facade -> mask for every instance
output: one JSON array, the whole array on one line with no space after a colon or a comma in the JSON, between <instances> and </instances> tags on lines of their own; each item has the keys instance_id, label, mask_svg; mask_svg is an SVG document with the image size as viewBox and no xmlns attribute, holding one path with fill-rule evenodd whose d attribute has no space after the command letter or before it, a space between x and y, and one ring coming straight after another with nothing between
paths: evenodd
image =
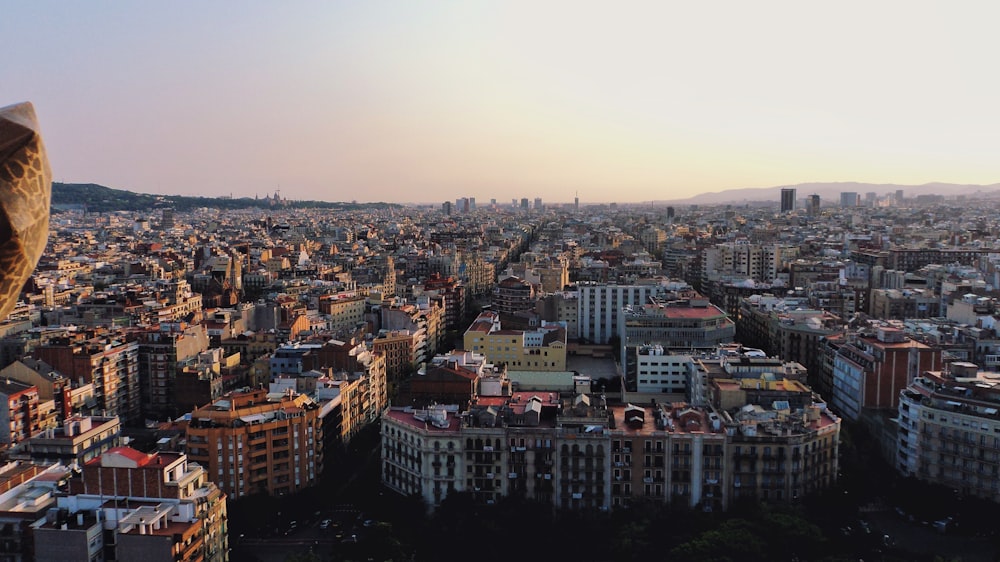
<instances>
[{"instance_id":1,"label":"facade","mask_svg":"<svg viewBox=\"0 0 1000 562\"><path fill-rule=\"evenodd\" d=\"M382 418L383 484L402 494L420 494L432 509L452 492L469 492L477 502L489 504L508 496L532 498L563 509L604 509L626 507L638 500L650 500L709 511L726 511L735 499L748 498L785 503L796 502L805 495L831 487L837 479L840 420L821 405L779 412L753 405L730 413L717 411L714 407L694 408L685 403L663 403L642 407L633 405L611 406L580 392L569 396L549 392L513 393L505 396L479 397L467 412L446 405L426 409L390 408Z\"/></svg>"},{"instance_id":2,"label":"facade","mask_svg":"<svg viewBox=\"0 0 1000 562\"><path fill-rule=\"evenodd\" d=\"M575 341L579 338L578 305L578 296L576 292L564 292L560 291L546 295L536 303L536 311L542 321L564 324L567 328L567 339Z\"/></svg>"},{"instance_id":3,"label":"facade","mask_svg":"<svg viewBox=\"0 0 1000 562\"><path fill-rule=\"evenodd\" d=\"M205 467L228 496L238 498L258 492L278 496L303 490L315 484L323 467L322 431L317 404L306 395L289 393L271 394L262 389L229 393L223 398L192 412L187 432L187 453L189 458Z\"/></svg>"},{"instance_id":4,"label":"facade","mask_svg":"<svg viewBox=\"0 0 1000 562\"><path fill-rule=\"evenodd\" d=\"M290 374L295 375L300 374L305 371L303 360L304 355L308 352L315 352L322 347L322 344L316 343L305 343L295 342L281 346L274 350L269 359L269 364L270 374L272 378L283 374Z\"/></svg>"},{"instance_id":5,"label":"facade","mask_svg":"<svg viewBox=\"0 0 1000 562\"><path fill-rule=\"evenodd\" d=\"M62 421L60 426L43 431L38 434L23 441L20 446L11 451L11 457L29 459L36 462L51 463L59 462L66 466L83 465L111 449L121 445L121 425L118 417L72 416Z\"/></svg>"},{"instance_id":6,"label":"facade","mask_svg":"<svg viewBox=\"0 0 1000 562\"><path fill-rule=\"evenodd\" d=\"M57 412L64 417L72 415L72 408L66 395L71 392L71 380L56 371L52 367L41 361L25 356L0 370L0 378L18 381L37 387L39 401L53 401Z\"/></svg>"},{"instance_id":7,"label":"facade","mask_svg":"<svg viewBox=\"0 0 1000 562\"><path fill-rule=\"evenodd\" d=\"M728 464L726 468L727 482L733 500L746 499L781 502L796 501L805 495L830 488L837 481L840 419L819 405L809 405L800 414L790 415L783 411L769 411L748 406L740 410L739 425L730 429Z\"/></svg>"},{"instance_id":8,"label":"facade","mask_svg":"<svg viewBox=\"0 0 1000 562\"><path fill-rule=\"evenodd\" d=\"M386 378L391 382L398 382L403 376L411 371L415 365L415 356L414 345L415 335L408 330L395 330L380 333L372 342L372 348L374 352L382 354L385 359Z\"/></svg>"},{"instance_id":9,"label":"facade","mask_svg":"<svg viewBox=\"0 0 1000 562\"><path fill-rule=\"evenodd\" d=\"M691 287L682 281L662 279L651 279L646 282L638 282L631 284L579 283L577 291L577 322L579 339L588 343L607 344L613 336L618 335L618 318L622 308L626 306L640 306L649 302L652 296L666 297L674 295L679 299L692 293Z\"/></svg>"},{"instance_id":10,"label":"facade","mask_svg":"<svg viewBox=\"0 0 1000 562\"><path fill-rule=\"evenodd\" d=\"M808 197L807 206L807 215L814 217L818 217L820 213L820 205L821 203L819 194L813 194Z\"/></svg>"},{"instance_id":11,"label":"facade","mask_svg":"<svg viewBox=\"0 0 1000 562\"><path fill-rule=\"evenodd\" d=\"M422 290L424 294L440 297L444 299L444 331L458 331L465 316L467 296L465 288L461 281L452 276L444 277L439 273L432 273L425 282Z\"/></svg>"},{"instance_id":12,"label":"facade","mask_svg":"<svg viewBox=\"0 0 1000 562\"><path fill-rule=\"evenodd\" d=\"M742 300L739 313L736 320L738 340L745 345L761 349L769 355L775 355L785 360L797 362L803 365L813 378L812 383L817 386L820 370L820 343L822 338L844 330L844 323L840 317L830 312L803 307L801 301L790 299L779 299L770 295L755 295Z\"/></svg>"},{"instance_id":13,"label":"facade","mask_svg":"<svg viewBox=\"0 0 1000 562\"><path fill-rule=\"evenodd\" d=\"M128 447L117 447L83 465L80 476L69 480L69 494L56 497L56 506L31 525L35 543L35 559L41 561L74 560L157 560L187 562L228 560L228 539L226 497L209 479L203 467L188 462L184 454L168 453L147 454Z\"/></svg>"},{"instance_id":14,"label":"facade","mask_svg":"<svg viewBox=\"0 0 1000 562\"><path fill-rule=\"evenodd\" d=\"M889 320L918 319L924 319L942 316L941 299L934 291L926 289L872 289L870 300L870 314L873 318Z\"/></svg>"},{"instance_id":15,"label":"facade","mask_svg":"<svg viewBox=\"0 0 1000 562\"><path fill-rule=\"evenodd\" d=\"M44 417L40 412L38 390L36 386L14 380L5 379L0 382L0 398L6 406L0 408L0 444L8 447L19 443L41 431Z\"/></svg>"},{"instance_id":16,"label":"facade","mask_svg":"<svg viewBox=\"0 0 1000 562\"><path fill-rule=\"evenodd\" d=\"M565 327L560 324L549 324L544 321L542 326L533 330L508 330L502 328L499 315L493 311L484 311L465 332L463 344L465 350L482 354L488 362L498 365L503 365L512 370L535 371L566 371L567 340Z\"/></svg>"},{"instance_id":17,"label":"facade","mask_svg":"<svg viewBox=\"0 0 1000 562\"><path fill-rule=\"evenodd\" d=\"M320 414L324 444L335 444L340 445L348 443L354 436L371 422L381 410L375 410L378 403L373 400L368 377L342 372L317 380L316 397L321 407ZM386 404L383 400L382 404L383 410Z\"/></svg>"},{"instance_id":18,"label":"facade","mask_svg":"<svg viewBox=\"0 0 1000 562\"><path fill-rule=\"evenodd\" d=\"M520 278L512 276L499 281L493 294L492 303L493 310L501 314L513 314L520 311L534 310L536 298L535 286Z\"/></svg>"},{"instance_id":19,"label":"facade","mask_svg":"<svg viewBox=\"0 0 1000 562\"><path fill-rule=\"evenodd\" d=\"M145 417L152 418L172 417L185 413L174 407L174 391L177 375L181 368L180 363L208 349L209 337L205 325L194 325L165 323L140 335L138 354L142 409Z\"/></svg>"},{"instance_id":20,"label":"facade","mask_svg":"<svg viewBox=\"0 0 1000 562\"><path fill-rule=\"evenodd\" d=\"M139 367L139 343L105 336L78 342L65 339L55 340L34 349L33 358L42 360L64 375L83 384L90 383L94 385L97 402L106 415L117 416L127 423L138 423L141 419Z\"/></svg>"},{"instance_id":21,"label":"facade","mask_svg":"<svg viewBox=\"0 0 1000 562\"><path fill-rule=\"evenodd\" d=\"M630 348L629 352L636 354L635 362L637 374L636 393L656 393L673 395L671 401L682 401L688 396L689 384L696 367L690 355L666 353L662 345L643 345Z\"/></svg>"},{"instance_id":22,"label":"facade","mask_svg":"<svg viewBox=\"0 0 1000 562\"><path fill-rule=\"evenodd\" d=\"M704 249L702 257L702 289L705 290L709 283L733 275L754 280L758 282L770 283L778 277L778 272L786 266L798 253L798 248L786 245L751 243L744 241L723 243Z\"/></svg>"},{"instance_id":23,"label":"facade","mask_svg":"<svg viewBox=\"0 0 1000 562\"><path fill-rule=\"evenodd\" d=\"M1000 502L1000 403L997 397L1000 389L1000 374L980 371L974 363L950 363L948 371L925 371L901 392L898 410L898 448L896 452L896 467L901 474L954 489L963 495Z\"/></svg>"},{"instance_id":24,"label":"facade","mask_svg":"<svg viewBox=\"0 0 1000 562\"><path fill-rule=\"evenodd\" d=\"M780 212L785 213L793 211L795 207L796 190L793 188L782 188L780 194L781 194L780 207Z\"/></svg>"},{"instance_id":25,"label":"facade","mask_svg":"<svg viewBox=\"0 0 1000 562\"><path fill-rule=\"evenodd\" d=\"M365 298L351 294L333 294L320 296L318 302L319 311L328 316L328 329L334 332L344 329L351 329L356 327L364 321Z\"/></svg>"},{"instance_id":26,"label":"facade","mask_svg":"<svg viewBox=\"0 0 1000 562\"><path fill-rule=\"evenodd\" d=\"M620 362L624 367L625 389L636 392L639 375L636 363L639 357L632 349L645 346L660 346L667 353L693 354L714 352L720 344L732 343L735 333L735 325L728 315L702 297L671 301L655 301L651 304L640 306L625 306L619 316L619 331L622 348Z\"/></svg>"},{"instance_id":27,"label":"facade","mask_svg":"<svg viewBox=\"0 0 1000 562\"><path fill-rule=\"evenodd\" d=\"M940 369L942 362L942 351L910 339L898 328L880 326L875 329L875 333L866 335L850 334L836 352L833 363L832 390L829 403L843 417L852 421L858 420L865 409L897 410L900 392L921 372Z\"/></svg>"}]
</instances>

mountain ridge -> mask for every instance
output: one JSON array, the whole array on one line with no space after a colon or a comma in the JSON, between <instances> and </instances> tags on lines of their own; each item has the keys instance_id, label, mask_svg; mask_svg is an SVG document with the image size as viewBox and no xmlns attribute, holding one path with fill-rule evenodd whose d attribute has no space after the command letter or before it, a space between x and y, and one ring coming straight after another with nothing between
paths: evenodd
<instances>
[{"instance_id":1,"label":"mountain ridge","mask_svg":"<svg viewBox=\"0 0 1000 562\"><path fill-rule=\"evenodd\" d=\"M917 185L911 184L880 184L861 182L845 181L843 182L806 182L798 184L751 188L737 188L703 193L685 198L653 200L654 204L672 204L676 205L695 204L720 204L765 201L779 202L781 190L788 188L796 189L796 200L802 199L813 194L820 195L821 201L839 201L841 192L856 192L863 197L865 193L873 192L880 196L902 189L905 197L913 197L921 195L969 195L980 193L995 195L1000 191L1000 183L988 184L959 184L940 182L931 182Z\"/></svg>"}]
</instances>

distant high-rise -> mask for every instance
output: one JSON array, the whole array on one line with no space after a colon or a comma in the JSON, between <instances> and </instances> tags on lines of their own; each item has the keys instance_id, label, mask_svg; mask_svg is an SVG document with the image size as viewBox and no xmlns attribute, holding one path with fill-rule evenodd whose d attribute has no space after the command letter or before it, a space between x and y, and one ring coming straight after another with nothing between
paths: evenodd
<instances>
[{"instance_id":1,"label":"distant high-rise","mask_svg":"<svg viewBox=\"0 0 1000 562\"><path fill-rule=\"evenodd\" d=\"M808 215L813 216L818 216L820 212L820 196L817 194L811 194L808 199L807 211Z\"/></svg>"},{"instance_id":2,"label":"distant high-rise","mask_svg":"<svg viewBox=\"0 0 1000 562\"><path fill-rule=\"evenodd\" d=\"M780 209L782 213L791 212L795 207L796 190L793 188L782 188L781 190Z\"/></svg>"},{"instance_id":3,"label":"distant high-rise","mask_svg":"<svg viewBox=\"0 0 1000 562\"><path fill-rule=\"evenodd\" d=\"M540 211L543 207L542 198L535 198L534 201L534 209Z\"/></svg>"},{"instance_id":4,"label":"distant high-rise","mask_svg":"<svg viewBox=\"0 0 1000 562\"><path fill-rule=\"evenodd\" d=\"M473 212L476 208L476 201L475 197L471 197L468 199L469 203L469 210Z\"/></svg>"},{"instance_id":5,"label":"distant high-rise","mask_svg":"<svg viewBox=\"0 0 1000 562\"><path fill-rule=\"evenodd\" d=\"M442 212L446 215L451 215L452 213L452 203L449 201L445 201L442 205Z\"/></svg>"},{"instance_id":6,"label":"distant high-rise","mask_svg":"<svg viewBox=\"0 0 1000 562\"><path fill-rule=\"evenodd\" d=\"M875 207L877 199L877 192L868 192L865 194L865 198L864 202L866 207Z\"/></svg>"},{"instance_id":7,"label":"distant high-rise","mask_svg":"<svg viewBox=\"0 0 1000 562\"><path fill-rule=\"evenodd\" d=\"M840 196L841 200L840 206L843 208L857 207L859 202L859 194L856 192L841 192Z\"/></svg>"},{"instance_id":8,"label":"distant high-rise","mask_svg":"<svg viewBox=\"0 0 1000 562\"><path fill-rule=\"evenodd\" d=\"M521 209L527 211L529 208L529 199L525 197L521 199L521 204L520 202Z\"/></svg>"},{"instance_id":9,"label":"distant high-rise","mask_svg":"<svg viewBox=\"0 0 1000 562\"><path fill-rule=\"evenodd\" d=\"M895 203L897 206L902 204L904 200L904 192L902 189L898 189L895 193Z\"/></svg>"},{"instance_id":10,"label":"distant high-rise","mask_svg":"<svg viewBox=\"0 0 1000 562\"><path fill-rule=\"evenodd\" d=\"M672 205L667 207L666 215L668 219L673 219L675 216L675 209Z\"/></svg>"},{"instance_id":11,"label":"distant high-rise","mask_svg":"<svg viewBox=\"0 0 1000 562\"><path fill-rule=\"evenodd\" d=\"M171 208L164 208L162 212L161 226L162 230L167 231L173 229L175 225L174 214L174 210Z\"/></svg>"},{"instance_id":12,"label":"distant high-rise","mask_svg":"<svg viewBox=\"0 0 1000 562\"><path fill-rule=\"evenodd\" d=\"M579 198L577 194L574 199L574 210L578 211L579 209Z\"/></svg>"}]
</instances>

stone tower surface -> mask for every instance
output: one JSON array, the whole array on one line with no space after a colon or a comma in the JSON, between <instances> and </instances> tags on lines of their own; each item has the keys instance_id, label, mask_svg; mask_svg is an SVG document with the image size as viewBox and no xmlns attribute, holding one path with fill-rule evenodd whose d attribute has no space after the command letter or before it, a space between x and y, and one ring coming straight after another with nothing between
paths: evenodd
<instances>
[{"instance_id":1,"label":"stone tower surface","mask_svg":"<svg viewBox=\"0 0 1000 562\"><path fill-rule=\"evenodd\" d=\"M30 101L0 108L0 319L6 317L15 306L21 289L33 271L46 246L48 235L52 175L33 106Z\"/></svg>"}]
</instances>

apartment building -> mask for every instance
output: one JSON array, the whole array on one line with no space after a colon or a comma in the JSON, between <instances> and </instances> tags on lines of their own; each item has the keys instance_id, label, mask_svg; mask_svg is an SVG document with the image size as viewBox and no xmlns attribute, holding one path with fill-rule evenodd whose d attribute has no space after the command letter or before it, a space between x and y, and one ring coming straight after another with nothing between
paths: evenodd
<instances>
[{"instance_id":1,"label":"apartment building","mask_svg":"<svg viewBox=\"0 0 1000 562\"><path fill-rule=\"evenodd\" d=\"M363 322L365 307L365 299L353 291L345 293L321 295L318 300L318 308L321 313L328 316L328 329L334 332L344 329L353 329Z\"/></svg>"},{"instance_id":2,"label":"apartment building","mask_svg":"<svg viewBox=\"0 0 1000 562\"><path fill-rule=\"evenodd\" d=\"M898 441L895 464L901 474L954 489L965 495L1000 502L1000 398L1000 373L980 371L976 364L964 362L947 364L947 370L925 371L900 392L898 411Z\"/></svg>"},{"instance_id":3,"label":"apartment building","mask_svg":"<svg viewBox=\"0 0 1000 562\"><path fill-rule=\"evenodd\" d=\"M45 416L40 412L38 390L34 385L10 379L1 379L0 384L0 398L6 406L0 408L0 445L10 447L40 432Z\"/></svg>"},{"instance_id":4,"label":"apartment building","mask_svg":"<svg viewBox=\"0 0 1000 562\"><path fill-rule=\"evenodd\" d=\"M300 491L315 484L323 467L322 430L317 403L306 395L289 393L271 394L263 389L247 389L230 393L208 405L193 411L187 431L187 453L190 459L206 467L210 476L228 496L237 498L256 493L264 493L278 496Z\"/></svg>"},{"instance_id":5,"label":"apartment building","mask_svg":"<svg viewBox=\"0 0 1000 562\"><path fill-rule=\"evenodd\" d=\"M550 324L543 321L540 328L529 330L502 329L499 313L493 311L483 311L464 333L463 340L463 349L483 355L488 362L498 365L504 365L510 370L559 372L566 370L567 339L565 326L561 324Z\"/></svg>"},{"instance_id":6,"label":"apartment building","mask_svg":"<svg viewBox=\"0 0 1000 562\"><path fill-rule=\"evenodd\" d=\"M175 416L185 413L175 408L174 395L177 375L181 368L181 363L209 348L209 337L205 325L189 325L185 323L164 323L152 329L140 333L138 353L139 367L139 380L143 413L146 417L163 419L164 416Z\"/></svg>"},{"instance_id":7,"label":"apartment building","mask_svg":"<svg viewBox=\"0 0 1000 562\"><path fill-rule=\"evenodd\" d=\"M110 450L122 444L120 420L116 417L94 416L84 416L74 415L63 420L59 426L45 430L23 441L10 451L10 458L28 460L45 463L59 462L66 466L82 465Z\"/></svg>"},{"instance_id":8,"label":"apartment building","mask_svg":"<svg viewBox=\"0 0 1000 562\"><path fill-rule=\"evenodd\" d=\"M93 383L97 402L106 415L120 417L124 423L139 423L141 419L141 397L139 377L139 343L108 335L95 337L81 341L58 338L36 348L31 356L45 362L64 375L83 384Z\"/></svg>"},{"instance_id":9,"label":"apartment building","mask_svg":"<svg viewBox=\"0 0 1000 562\"><path fill-rule=\"evenodd\" d=\"M129 447L116 447L83 465L79 476L69 480L69 493L56 498L56 505L31 525L36 561L86 560L157 560L222 562L229 559L226 496L210 481L203 467L189 462L185 455L176 453L143 453Z\"/></svg>"},{"instance_id":10,"label":"apartment building","mask_svg":"<svg viewBox=\"0 0 1000 562\"><path fill-rule=\"evenodd\" d=\"M940 369L942 364L942 351L911 339L900 329L883 325L864 332L848 334L843 343L836 350L833 360L831 406L844 418L854 421L859 420L864 409L897 410L900 393L919 373Z\"/></svg>"},{"instance_id":11,"label":"apartment building","mask_svg":"<svg viewBox=\"0 0 1000 562\"><path fill-rule=\"evenodd\" d=\"M537 297L535 286L525 280L515 276L509 276L499 281L494 290L491 303L494 310L502 314L512 314L521 311L534 309Z\"/></svg>"},{"instance_id":12,"label":"apartment building","mask_svg":"<svg viewBox=\"0 0 1000 562\"><path fill-rule=\"evenodd\" d=\"M601 398L583 393L590 383L585 376L573 393L509 391L477 396L467 411L455 406L389 408L382 417L382 483L402 494L420 494L432 509L452 492L469 492L476 501L488 504L509 496L530 498L565 509L604 509L627 506L642 499L707 510L726 510L739 497L786 503L795 502L806 494L829 488L837 479L840 420L821 403L795 409L787 402L769 406L748 405L723 412L712 406L698 408L684 402L610 406Z\"/></svg>"},{"instance_id":13,"label":"apartment building","mask_svg":"<svg viewBox=\"0 0 1000 562\"><path fill-rule=\"evenodd\" d=\"M745 241L720 244L704 249L702 259L702 285L707 285L709 280L726 275L741 275L757 281L769 283L775 280L779 271L798 255L798 248L776 244L754 244Z\"/></svg>"}]
</instances>

